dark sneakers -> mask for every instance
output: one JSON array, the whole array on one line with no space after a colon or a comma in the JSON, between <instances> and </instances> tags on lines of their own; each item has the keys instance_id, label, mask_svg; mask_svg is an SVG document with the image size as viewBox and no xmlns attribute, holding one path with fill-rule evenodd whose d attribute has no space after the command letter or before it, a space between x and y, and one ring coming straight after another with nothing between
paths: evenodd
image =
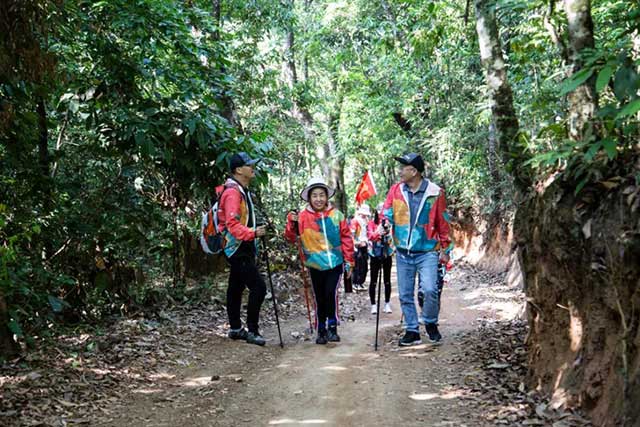
<instances>
[{"instance_id":1,"label":"dark sneakers","mask_svg":"<svg viewBox=\"0 0 640 427\"><path fill-rule=\"evenodd\" d=\"M318 330L318 334L316 340L316 344L318 344L322 345L327 344L328 340L328 334L326 329L321 329L323 330Z\"/></svg>"},{"instance_id":2,"label":"dark sneakers","mask_svg":"<svg viewBox=\"0 0 640 427\"><path fill-rule=\"evenodd\" d=\"M248 332L246 338L246 342L251 344L255 344L260 346L264 346L266 343L266 341L259 333L255 332Z\"/></svg>"},{"instance_id":3,"label":"dark sneakers","mask_svg":"<svg viewBox=\"0 0 640 427\"><path fill-rule=\"evenodd\" d=\"M417 345L422 343L420 335L418 332L408 331L407 331L404 336L400 339L399 344L399 346L408 346Z\"/></svg>"},{"instance_id":4,"label":"dark sneakers","mask_svg":"<svg viewBox=\"0 0 640 427\"><path fill-rule=\"evenodd\" d=\"M340 342L340 337L337 333L337 326L330 326L328 330L327 338L329 342Z\"/></svg>"},{"instance_id":5,"label":"dark sneakers","mask_svg":"<svg viewBox=\"0 0 640 427\"><path fill-rule=\"evenodd\" d=\"M435 343L439 343L442 339L442 337L438 329L437 324L430 323L426 323L425 326L426 332L429 337L430 342Z\"/></svg>"},{"instance_id":6,"label":"dark sneakers","mask_svg":"<svg viewBox=\"0 0 640 427\"><path fill-rule=\"evenodd\" d=\"M242 328L238 330L231 330L228 332L228 336L230 339L237 340L246 340L248 335L248 331L246 329Z\"/></svg>"}]
</instances>

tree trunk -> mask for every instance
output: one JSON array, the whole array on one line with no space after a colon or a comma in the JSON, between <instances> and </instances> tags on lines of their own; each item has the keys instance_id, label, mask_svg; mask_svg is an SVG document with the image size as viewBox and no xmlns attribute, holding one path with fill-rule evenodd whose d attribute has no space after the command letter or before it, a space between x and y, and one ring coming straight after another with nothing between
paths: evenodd
<instances>
[{"instance_id":1,"label":"tree trunk","mask_svg":"<svg viewBox=\"0 0 640 427\"><path fill-rule=\"evenodd\" d=\"M591 16L590 0L565 0L564 7L568 22L569 62L573 73L577 72L585 65L581 55L585 49L593 49L595 45L593 30L593 22ZM569 128L569 136L575 140L583 139L591 126L591 121L597 108L598 101L595 86L596 75L594 75L568 95L569 106L568 110Z\"/></svg>"},{"instance_id":2,"label":"tree trunk","mask_svg":"<svg viewBox=\"0 0 640 427\"><path fill-rule=\"evenodd\" d=\"M330 164L330 169L328 179L330 186L336 189L334 203L339 210L346 214L347 210L347 200L344 182L344 169L345 161L344 156L339 153L338 144L338 133L343 102L343 94L335 83L334 89L337 93L338 99L336 105L329 117L327 137L326 150Z\"/></svg>"},{"instance_id":3,"label":"tree trunk","mask_svg":"<svg viewBox=\"0 0 640 427\"><path fill-rule=\"evenodd\" d=\"M295 37L293 24L291 24L288 30L287 35L285 40L284 51L283 73L285 81L291 90L293 107L291 112L293 117L299 122L303 129L307 142L314 146L317 138L314 126L314 119L310 111L303 105L301 105L295 94L295 87L298 82L298 76L295 59ZM309 156L309 150L305 145L306 162L310 175L312 171ZM317 146L317 152L319 159L325 157L324 146ZM325 177L329 176L328 163L321 161L321 165L325 167L323 171ZM294 7L294 0L291 0L290 5L292 11Z\"/></svg>"},{"instance_id":4,"label":"tree trunk","mask_svg":"<svg viewBox=\"0 0 640 427\"><path fill-rule=\"evenodd\" d=\"M221 99L222 107L221 116L227 120L231 126L237 129L240 134L245 133L244 132L235 104L226 87L221 87ZM212 35L215 42L221 43L222 13L221 14L222 0L212 0L213 11L212 12L215 23L215 29ZM222 74L226 74L226 68L223 64L219 64L219 72Z\"/></svg>"},{"instance_id":5,"label":"tree trunk","mask_svg":"<svg viewBox=\"0 0 640 427\"><path fill-rule=\"evenodd\" d=\"M493 188L497 189L501 187L501 183L499 157L497 150L496 131L496 127L494 122L492 121L489 127L487 160ZM493 195L500 197L500 194Z\"/></svg>"},{"instance_id":6,"label":"tree trunk","mask_svg":"<svg viewBox=\"0 0 640 427\"><path fill-rule=\"evenodd\" d=\"M46 110L43 98L39 98L37 102L38 127L39 132L38 145L39 164L41 172L41 180L43 199L46 211L50 211L52 202L51 198L50 177L50 158L48 146L48 128Z\"/></svg>"},{"instance_id":7,"label":"tree trunk","mask_svg":"<svg viewBox=\"0 0 640 427\"><path fill-rule=\"evenodd\" d=\"M517 145L517 137L519 130L519 125L513 105L513 97L511 88L507 80L506 67L502 54L495 12L496 0L475 0L476 16L476 25L479 41L482 64L485 68L485 72L494 123L496 128L496 140L499 150L502 154L507 171L513 175L516 185L521 191L525 191L531 184L531 179L528 175L523 164L527 158Z\"/></svg>"},{"instance_id":8,"label":"tree trunk","mask_svg":"<svg viewBox=\"0 0 640 427\"><path fill-rule=\"evenodd\" d=\"M0 356L10 357L16 355L18 352L18 347L14 341L12 332L8 329L8 323L9 319L8 310L2 291L0 289Z\"/></svg>"}]
</instances>

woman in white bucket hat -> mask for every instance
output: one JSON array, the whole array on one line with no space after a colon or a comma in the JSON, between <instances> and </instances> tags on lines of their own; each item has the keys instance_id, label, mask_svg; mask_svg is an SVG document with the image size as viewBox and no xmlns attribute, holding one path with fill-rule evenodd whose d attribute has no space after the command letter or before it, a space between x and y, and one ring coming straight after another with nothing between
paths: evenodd
<instances>
[{"instance_id":1,"label":"woman in white bucket hat","mask_svg":"<svg viewBox=\"0 0 640 427\"><path fill-rule=\"evenodd\" d=\"M350 275L354 265L353 252L353 241L343 213L333 207L328 201L336 192L320 178L311 178L300 194L307 205L298 215L294 212L289 213L284 237L293 244L296 240L296 236L300 237L305 266L309 269L315 301L316 327L318 332L316 344L325 344L329 341L336 342L341 340L336 330L339 322L337 289L343 273Z\"/></svg>"},{"instance_id":2,"label":"woman in white bucket hat","mask_svg":"<svg viewBox=\"0 0 640 427\"><path fill-rule=\"evenodd\" d=\"M363 204L356 210L356 214L352 224L352 229L356 253L355 256L355 269L353 281L354 290L364 290L366 279L368 272L368 249L367 226L369 222L371 214L370 208L368 204Z\"/></svg>"}]
</instances>

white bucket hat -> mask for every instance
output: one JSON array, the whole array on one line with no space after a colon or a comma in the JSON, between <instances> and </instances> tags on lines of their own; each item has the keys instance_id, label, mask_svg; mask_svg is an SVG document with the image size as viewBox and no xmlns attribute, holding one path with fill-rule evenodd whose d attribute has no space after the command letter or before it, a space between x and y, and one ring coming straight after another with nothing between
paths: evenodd
<instances>
[{"instance_id":1,"label":"white bucket hat","mask_svg":"<svg viewBox=\"0 0 640 427\"><path fill-rule=\"evenodd\" d=\"M310 179L309 180L305 188L301 191L300 196L303 200L308 202L309 193L312 189L317 187L324 188L327 193L329 199L335 194L335 189L330 188L324 181L322 178L315 177Z\"/></svg>"},{"instance_id":2,"label":"white bucket hat","mask_svg":"<svg viewBox=\"0 0 640 427\"><path fill-rule=\"evenodd\" d=\"M371 212L370 208L368 204L362 204L358 209L356 213L358 214L362 214L367 216L371 216Z\"/></svg>"}]
</instances>

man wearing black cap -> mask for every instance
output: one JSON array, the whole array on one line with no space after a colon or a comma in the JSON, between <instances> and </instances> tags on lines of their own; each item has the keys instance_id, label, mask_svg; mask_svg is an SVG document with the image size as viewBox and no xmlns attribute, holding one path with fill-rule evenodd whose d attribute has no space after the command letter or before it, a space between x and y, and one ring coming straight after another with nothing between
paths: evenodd
<instances>
[{"instance_id":1,"label":"man wearing black cap","mask_svg":"<svg viewBox=\"0 0 640 427\"><path fill-rule=\"evenodd\" d=\"M231 177L225 182L225 189L222 194L219 205L218 216L221 231L224 238L224 250L225 256L230 266L230 272L227 293L227 311L230 325L229 338L236 340L241 339L253 344L265 346L265 339L259 334L259 313L266 294L266 286L256 265L257 245L257 238L265 235L266 230L264 226L256 226L254 207L248 187L255 174L254 166L260 159L252 159L243 151L232 156L230 162ZM245 287L249 289L249 294L247 312L247 323L248 331L243 328L240 316L242 297Z\"/></svg>"},{"instance_id":2,"label":"man wearing black cap","mask_svg":"<svg viewBox=\"0 0 640 427\"><path fill-rule=\"evenodd\" d=\"M394 242L396 248L398 287L400 302L405 321L405 334L399 343L402 347L421 343L418 320L414 297L416 273L420 276L419 282L425 297L421 318L431 342L439 342L442 338L438 329L439 299L436 281L439 257L444 263L448 261L452 245L449 235L449 227L446 215L446 202L444 192L440 187L421 176L425 168L423 158L415 153L410 153L395 158L401 165L398 171L401 181L392 186L387 195L383 208L383 213L392 226Z\"/></svg>"}]
</instances>

